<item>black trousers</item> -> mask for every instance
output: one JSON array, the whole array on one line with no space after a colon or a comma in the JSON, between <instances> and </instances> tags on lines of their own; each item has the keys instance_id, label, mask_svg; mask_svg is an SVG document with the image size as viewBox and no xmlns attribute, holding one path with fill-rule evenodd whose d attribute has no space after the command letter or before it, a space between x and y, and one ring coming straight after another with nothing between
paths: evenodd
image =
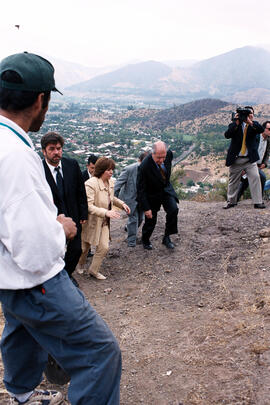
<instances>
[{"instance_id":1,"label":"black trousers","mask_svg":"<svg viewBox=\"0 0 270 405\"><path fill-rule=\"evenodd\" d=\"M74 271L77 265L80 258L82 252L81 245L81 230L79 227L77 233L73 240L69 240L67 243L67 247L64 259L65 263L65 269L69 275L70 276Z\"/></svg>"},{"instance_id":2,"label":"black trousers","mask_svg":"<svg viewBox=\"0 0 270 405\"><path fill-rule=\"evenodd\" d=\"M165 231L164 235L167 236L178 233L177 225L177 221L178 209L175 197L168 194L164 194L163 198L158 205L151 207L152 213L152 219L145 217L145 221L142 230L142 239L143 243L148 243L151 236L154 230L157 220L157 214L160 209L161 205L162 205L166 213L166 220Z\"/></svg>"},{"instance_id":3,"label":"black trousers","mask_svg":"<svg viewBox=\"0 0 270 405\"><path fill-rule=\"evenodd\" d=\"M239 201L241 197L244 193L245 190L249 187L248 178L245 178L241 177L241 181L239 187L237 198L237 201ZM264 188L266 180L266 176L262 169L259 169L260 181L261 181L262 195L264 195Z\"/></svg>"}]
</instances>

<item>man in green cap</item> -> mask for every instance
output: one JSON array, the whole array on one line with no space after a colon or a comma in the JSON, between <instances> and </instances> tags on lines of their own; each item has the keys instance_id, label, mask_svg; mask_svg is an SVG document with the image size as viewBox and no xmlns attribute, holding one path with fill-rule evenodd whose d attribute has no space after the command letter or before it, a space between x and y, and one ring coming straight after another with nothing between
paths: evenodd
<instances>
[{"instance_id":1,"label":"man in green cap","mask_svg":"<svg viewBox=\"0 0 270 405\"><path fill-rule=\"evenodd\" d=\"M62 215L58 216L46 178L41 160L35 151L31 139L27 133L39 131L48 109L51 91L57 91L54 80L54 67L45 59L32 53L19 53L3 59L0 65L0 196L0 300L6 321L1 342L2 357L4 365L4 382L7 390L10 394L10 404L43 405L61 405L65 399L59 391L39 391L35 388L40 384L49 353L71 377L68 396L71 405L118 405L121 370L121 353L116 340L107 325L89 304L80 290L74 286L64 269L64 256L66 239L72 239L76 234L76 227L72 219Z\"/></svg>"}]
</instances>

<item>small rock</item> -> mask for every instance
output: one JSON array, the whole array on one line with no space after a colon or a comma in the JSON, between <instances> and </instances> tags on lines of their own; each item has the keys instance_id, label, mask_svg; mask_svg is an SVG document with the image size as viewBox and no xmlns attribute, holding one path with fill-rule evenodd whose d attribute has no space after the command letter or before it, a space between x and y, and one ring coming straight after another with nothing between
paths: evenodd
<instances>
[{"instance_id":1,"label":"small rock","mask_svg":"<svg viewBox=\"0 0 270 405\"><path fill-rule=\"evenodd\" d=\"M270 235L270 229L268 228L264 229L263 229L259 232L259 236L265 238L265 237L269 237Z\"/></svg>"}]
</instances>

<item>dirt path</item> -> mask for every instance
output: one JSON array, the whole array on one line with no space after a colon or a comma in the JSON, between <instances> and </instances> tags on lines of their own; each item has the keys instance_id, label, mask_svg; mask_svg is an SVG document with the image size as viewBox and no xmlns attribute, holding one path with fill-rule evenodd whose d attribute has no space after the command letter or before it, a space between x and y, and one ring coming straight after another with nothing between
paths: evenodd
<instances>
[{"instance_id":1,"label":"dirt path","mask_svg":"<svg viewBox=\"0 0 270 405\"><path fill-rule=\"evenodd\" d=\"M230 210L222 210L222 203L211 203L181 202L179 216L179 235L172 238L177 245L174 251L169 251L160 243L164 225L164 214L160 212L157 226L152 239L154 251L145 251L139 243L136 248L128 248L125 241L124 220L112 224L113 239L110 253L104 262L102 272L109 277L102 283L84 275L76 275L82 289L91 303L105 319L119 340L123 356L123 372L121 392L121 405L143 404L148 405L212 405L216 404L270 405L270 268L269 264L270 240L263 241L258 235L260 229L270 227L269 202L266 210L255 210L249 200ZM2 383L0 387L1 404L7 404Z\"/></svg>"}]
</instances>

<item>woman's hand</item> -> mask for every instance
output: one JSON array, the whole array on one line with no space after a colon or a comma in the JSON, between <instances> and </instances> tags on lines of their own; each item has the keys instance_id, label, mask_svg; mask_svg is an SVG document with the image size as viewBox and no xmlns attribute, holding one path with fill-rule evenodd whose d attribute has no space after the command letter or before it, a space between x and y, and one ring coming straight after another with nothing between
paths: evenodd
<instances>
[{"instance_id":1,"label":"woman's hand","mask_svg":"<svg viewBox=\"0 0 270 405\"><path fill-rule=\"evenodd\" d=\"M108 210L106 213L106 217L114 219L120 219L121 216L120 213L114 210Z\"/></svg>"},{"instance_id":2,"label":"woman's hand","mask_svg":"<svg viewBox=\"0 0 270 405\"><path fill-rule=\"evenodd\" d=\"M131 211L128 205L124 203L123 206L123 208L128 215L129 215Z\"/></svg>"}]
</instances>

